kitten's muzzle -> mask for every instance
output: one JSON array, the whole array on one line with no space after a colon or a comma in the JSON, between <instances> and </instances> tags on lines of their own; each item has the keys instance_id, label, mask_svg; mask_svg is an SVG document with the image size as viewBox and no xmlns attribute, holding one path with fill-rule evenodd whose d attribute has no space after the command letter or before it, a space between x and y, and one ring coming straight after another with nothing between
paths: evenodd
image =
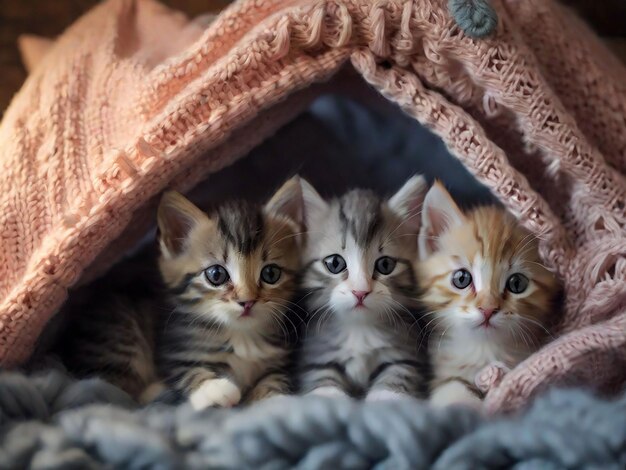
<instances>
[{"instance_id":1,"label":"kitten's muzzle","mask_svg":"<svg viewBox=\"0 0 626 470\"><path fill-rule=\"evenodd\" d=\"M365 298L372 292L370 291L358 291L352 290L352 292L355 297L357 301L355 307L363 306Z\"/></svg>"},{"instance_id":2,"label":"kitten's muzzle","mask_svg":"<svg viewBox=\"0 0 626 470\"><path fill-rule=\"evenodd\" d=\"M245 317L250 316L252 308L256 302L255 300L251 300L247 301L240 301L236 302L243 308L242 314L241 312L240 316Z\"/></svg>"},{"instance_id":3,"label":"kitten's muzzle","mask_svg":"<svg viewBox=\"0 0 626 470\"><path fill-rule=\"evenodd\" d=\"M484 318L484 320L481 326L490 326L490 320L493 316L499 312L499 308L495 307L478 307L478 309L482 314Z\"/></svg>"}]
</instances>

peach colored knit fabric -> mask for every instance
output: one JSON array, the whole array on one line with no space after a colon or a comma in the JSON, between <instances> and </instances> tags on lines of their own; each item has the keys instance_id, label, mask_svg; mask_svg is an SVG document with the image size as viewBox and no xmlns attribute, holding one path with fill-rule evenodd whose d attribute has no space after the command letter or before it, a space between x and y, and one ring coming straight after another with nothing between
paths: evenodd
<instances>
[{"instance_id":1,"label":"peach colored knit fabric","mask_svg":"<svg viewBox=\"0 0 626 470\"><path fill-rule=\"evenodd\" d=\"M168 184L186 190L240 156L301 111L319 90L311 85L330 78L349 61L367 82L444 139L452 152L539 238L543 261L565 281L565 310L557 339L508 374L486 373L489 410L514 410L541 387L554 382L590 384L609 391L623 384L626 377L626 132L626 71L581 22L552 0L493 0L500 19L496 34L480 41L466 37L449 17L445 0L241 0L222 13L209 27L185 19L148 0L108 0L75 24L57 40L36 67L5 115L0 130L0 359L5 366L25 361L44 325L90 266L92 272L107 268L137 236L157 194Z\"/></svg>"}]
</instances>

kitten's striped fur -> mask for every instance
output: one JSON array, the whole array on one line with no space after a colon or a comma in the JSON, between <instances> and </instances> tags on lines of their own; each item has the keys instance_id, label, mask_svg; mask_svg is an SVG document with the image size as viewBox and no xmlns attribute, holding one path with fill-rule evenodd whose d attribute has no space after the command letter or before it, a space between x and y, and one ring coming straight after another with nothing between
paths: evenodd
<instances>
[{"instance_id":1,"label":"kitten's striped fur","mask_svg":"<svg viewBox=\"0 0 626 470\"><path fill-rule=\"evenodd\" d=\"M137 309L138 302L122 300L123 305L110 305L111 316L98 315L102 335L80 341L83 350L99 351L98 363L81 369L95 371L107 362L116 364L115 370L127 370L124 377L105 375L137 396L141 388L158 378L190 400L197 409L215 405L228 406L290 391L285 368L289 359L291 345L289 331L293 321L287 316L296 287L300 261L302 199L299 180L295 178L287 182L265 207L240 202L224 204L208 216L176 192L165 193L160 205L158 217L160 248L159 269L172 309L163 310L156 307L163 302L157 298L141 300L143 307ZM144 362L135 363L122 342L116 342L121 333L130 338L130 344L143 344ZM227 275L224 282L214 283L207 268L221 266ZM269 266L280 271L279 278L263 277L262 271ZM116 320L107 330L107 318ZM147 380L128 380L138 375ZM80 354L80 348L73 348L75 354Z\"/></svg>"},{"instance_id":2,"label":"kitten's striped fur","mask_svg":"<svg viewBox=\"0 0 626 470\"><path fill-rule=\"evenodd\" d=\"M409 310L415 296L415 278L411 260L416 256L419 207L423 198L425 183L421 177L413 177L390 201L383 201L370 191L355 190L327 203L308 185L303 186L308 233L303 280L306 303L310 315L298 363L299 388L302 393L343 394L370 399L380 399L400 394L419 396L424 385L423 362L418 351L419 331ZM344 271L334 274L325 266L324 259L335 254L340 255L347 265ZM396 262L393 272L383 274L375 269L377 260L388 256ZM360 307L357 296L367 292Z\"/></svg>"},{"instance_id":3,"label":"kitten's striped fur","mask_svg":"<svg viewBox=\"0 0 626 470\"><path fill-rule=\"evenodd\" d=\"M541 263L537 247L537 238L526 231L505 211L496 207L480 207L463 214L442 185L436 182L426 196L419 242L420 258L417 268L423 303L427 309L427 323L430 327L429 347L434 377L431 384L431 401L436 405L444 406L453 403L461 403L481 407L480 395L475 386L475 376L487 365L497 365L505 369L512 368L541 346L547 331L548 319L553 312L554 302L558 289L556 279ZM506 286L511 276L521 274L529 281L524 291L515 293ZM454 285L453 275L462 268L471 278L463 288Z\"/></svg>"},{"instance_id":4,"label":"kitten's striped fur","mask_svg":"<svg viewBox=\"0 0 626 470\"><path fill-rule=\"evenodd\" d=\"M68 369L80 377L100 377L120 387L139 400L144 400L142 394L148 385L158 381L153 355L158 323L162 315L169 313L165 299L160 298L161 288L156 261L158 252L152 247L121 261L103 278L74 292L60 314L60 334L52 351L59 355Z\"/></svg>"}]
</instances>

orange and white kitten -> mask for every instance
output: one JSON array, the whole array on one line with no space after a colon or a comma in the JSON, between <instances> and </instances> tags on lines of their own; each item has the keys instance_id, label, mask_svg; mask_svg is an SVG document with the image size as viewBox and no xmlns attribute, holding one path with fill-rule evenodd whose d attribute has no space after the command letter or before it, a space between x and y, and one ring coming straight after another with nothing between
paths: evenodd
<instances>
[{"instance_id":1,"label":"orange and white kitten","mask_svg":"<svg viewBox=\"0 0 626 470\"><path fill-rule=\"evenodd\" d=\"M504 210L496 207L480 207L464 214L441 184L435 181L424 201L419 239L419 261L417 271L422 294L421 301L428 310L429 351L433 372L431 387L431 403L439 407L455 403L481 407L481 395L475 385L475 376L487 365L497 365L506 370L513 368L537 349L545 338L547 322L552 311L558 288L556 278L542 265L538 252L536 238L517 224L516 220Z\"/></svg>"}]
</instances>

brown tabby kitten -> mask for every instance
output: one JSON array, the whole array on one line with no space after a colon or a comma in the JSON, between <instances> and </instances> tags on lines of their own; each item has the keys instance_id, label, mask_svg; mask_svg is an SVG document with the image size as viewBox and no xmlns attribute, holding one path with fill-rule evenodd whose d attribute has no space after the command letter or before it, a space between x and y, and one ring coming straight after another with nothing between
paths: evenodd
<instances>
[{"instance_id":1,"label":"brown tabby kitten","mask_svg":"<svg viewBox=\"0 0 626 470\"><path fill-rule=\"evenodd\" d=\"M547 332L547 321L553 310L558 288L556 279L542 264L538 253L536 237L526 231L504 210L494 207L480 207L464 214L440 183L435 183L426 196L423 207L419 246L418 280L423 292L422 301L428 309L428 325L432 326L429 339L429 351L433 367L434 378L431 384L431 403L442 406L456 402L479 407L482 401L474 384L476 375L487 365L498 365L506 370L515 366L539 348Z\"/></svg>"},{"instance_id":2,"label":"brown tabby kitten","mask_svg":"<svg viewBox=\"0 0 626 470\"><path fill-rule=\"evenodd\" d=\"M98 314L87 316L82 329L94 333L86 336L68 335L70 355L66 355L66 362L79 372L98 373L137 396L143 392L146 400L159 387L150 384L160 380L189 399L196 410L211 406L230 406L288 392L289 384L285 371L290 352L287 315L296 287L296 276L300 266L302 199L299 179L295 178L286 183L263 208L245 203L224 204L208 216L178 193L168 192L163 196L158 213L160 257L159 270L173 308L163 311L160 296L129 299L118 296L93 310ZM97 318L98 331L93 331L91 321Z\"/></svg>"}]
</instances>

